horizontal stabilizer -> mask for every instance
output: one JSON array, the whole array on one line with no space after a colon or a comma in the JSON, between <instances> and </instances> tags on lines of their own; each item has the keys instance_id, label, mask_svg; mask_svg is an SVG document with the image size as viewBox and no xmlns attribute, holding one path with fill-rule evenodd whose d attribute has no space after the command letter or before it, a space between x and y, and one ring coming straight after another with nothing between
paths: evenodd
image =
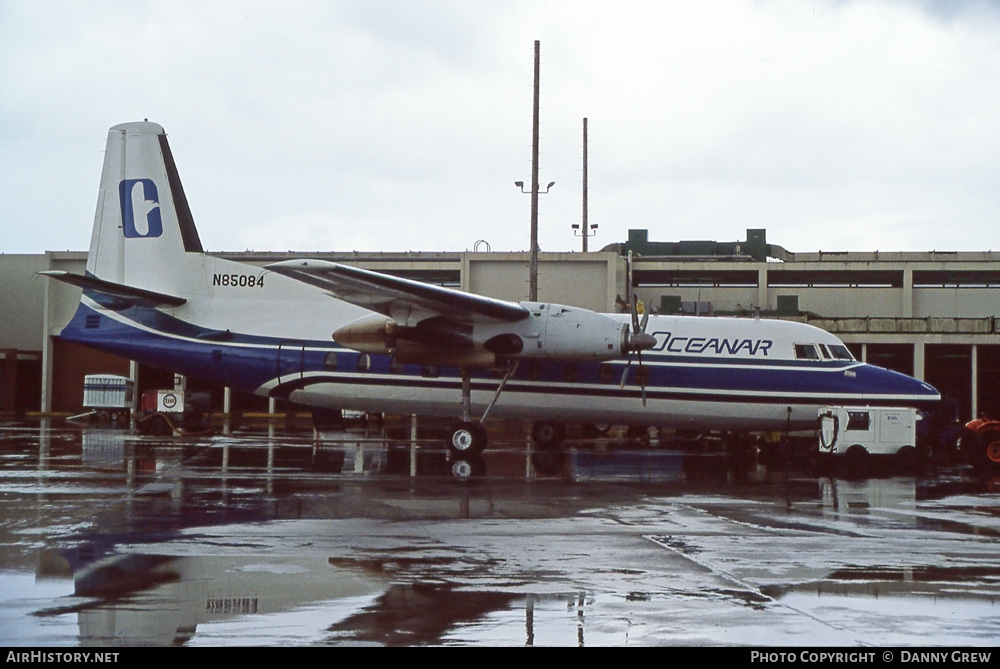
<instances>
[{"instance_id":1,"label":"horizontal stabilizer","mask_svg":"<svg viewBox=\"0 0 1000 669\"><path fill-rule=\"evenodd\" d=\"M464 292L459 290L438 286L326 261L310 259L284 261L267 265L268 269L323 289L336 298L393 318L404 324L411 324L437 316L445 316L458 322L516 322L529 317L529 311L519 304Z\"/></svg>"},{"instance_id":2,"label":"horizontal stabilizer","mask_svg":"<svg viewBox=\"0 0 1000 669\"><path fill-rule=\"evenodd\" d=\"M63 271L51 270L37 273L84 289L85 293L96 293L100 303L99 295L112 298L116 304L105 306L115 307L138 306L168 306L175 307L185 304L187 300L182 298L111 282L91 276L84 276Z\"/></svg>"}]
</instances>

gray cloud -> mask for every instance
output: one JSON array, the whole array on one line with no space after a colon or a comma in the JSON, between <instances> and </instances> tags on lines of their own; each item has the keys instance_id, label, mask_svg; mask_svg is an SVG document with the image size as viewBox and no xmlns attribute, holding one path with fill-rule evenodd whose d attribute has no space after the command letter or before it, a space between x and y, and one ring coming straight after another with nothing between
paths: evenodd
<instances>
[{"instance_id":1,"label":"gray cloud","mask_svg":"<svg viewBox=\"0 0 1000 669\"><path fill-rule=\"evenodd\" d=\"M512 183L530 177L532 41L542 44L542 181L558 183L541 201L541 246L547 251L579 248L570 228L581 215L581 119L590 118L590 220L600 224L598 245L624 240L630 227L648 228L657 239L740 239L746 228L767 227L769 240L792 249L990 249L999 204L1000 134L991 115L1000 94L1000 18L992 3L829 2L508 2L299 2L280 7L274 3L22 2L0 0L0 193L4 253L87 248L107 127L146 117L166 126L205 246L214 249L465 249L486 238L497 251L528 247L528 199Z\"/></svg>"}]
</instances>

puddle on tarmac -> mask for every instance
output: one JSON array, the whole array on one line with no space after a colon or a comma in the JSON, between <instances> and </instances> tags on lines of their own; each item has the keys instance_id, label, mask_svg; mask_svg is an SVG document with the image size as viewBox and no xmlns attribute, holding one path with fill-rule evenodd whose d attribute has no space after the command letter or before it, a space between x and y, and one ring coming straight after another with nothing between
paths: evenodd
<instances>
[{"instance_id":1,"label":"puddle on tarmac","mask_svg":"<svg viewBox=\"0 0 1000 669\"><path fill-rule=\"evenodd\" d=\"M803 645L876 643L984 645L999 639L1000 561L993 546L1000 531L1000 498L996 480L953 468L919 476L884 476L855 480L749 465L734 468L720 455L648 449L628 442L574 442L562 453L529 451L523 442L503 443L459 467L438 444L389 443L348 432L316 442L310 434L256 432L177 439L137 437L124 431L6 426L0 432L0 640L10 645L609 645L718 644ZM880 550L897 558L879 563Z\"/></svg>"}]
</instances>

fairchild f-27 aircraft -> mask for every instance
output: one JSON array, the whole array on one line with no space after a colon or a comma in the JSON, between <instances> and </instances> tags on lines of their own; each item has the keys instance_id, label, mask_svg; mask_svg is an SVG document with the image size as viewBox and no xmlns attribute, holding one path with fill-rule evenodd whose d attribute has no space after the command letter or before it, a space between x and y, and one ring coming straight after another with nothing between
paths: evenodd
<instances>
[{"instance_id":1,"label":"fairchild f-27 aircraft","mask_svg":"<svg viewBox=\"0 0 1000 669\"><path fill-rule=\"evenodd\" d=\"M309 407L455 418L445 442L454 454L472 456L487 446L483 423L488 415L533 421L533 438L543 446L560 443L567 423L673 427L680 429L747 432L815 427L818 407L831 404L912 406L940 399L938 391L915 378L856 361L838 337L806 324L777 320L672 316L600 313L561 304L505 301L315 259L281 261L262 268L204 254L163 127L150 121L118 125L110 129L85 276L53 271L44 274L84 289L77 312L59 336L153 366Z\"/></svg>"}]
</instances>

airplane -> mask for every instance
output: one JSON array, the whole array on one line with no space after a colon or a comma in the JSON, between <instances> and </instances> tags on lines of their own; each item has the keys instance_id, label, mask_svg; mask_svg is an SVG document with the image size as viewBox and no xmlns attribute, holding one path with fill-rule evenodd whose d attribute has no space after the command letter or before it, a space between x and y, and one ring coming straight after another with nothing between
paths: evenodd
<instances>
[{"instance_id":1,"label":"airplane","mask_svg":"<svg viewBox=\"0 0 1000 669\"><path fill-rule=\"evenodd\" d=\"M566 424L602 424L729 432L753 432L814 429L819 406L836 404L914 406L940 400L939 391L917 379L858 361L838 337L808 324L781 320L639 314L634 300L631 313L604 313L546 302L506 301L316 259L287 260L260 267L207 255L203 250L163 126L146 121L118 124L109 131L93 231L85 275L50 270L41 274L83 288L78 310L59 336L149 365L260 395L314 408L454 418L445 441L453 456L477 456L488 445L484 422L491 416L532 422L532 438L540 447L556 447L565 439Z\"/></svg>"}]
</instances>

